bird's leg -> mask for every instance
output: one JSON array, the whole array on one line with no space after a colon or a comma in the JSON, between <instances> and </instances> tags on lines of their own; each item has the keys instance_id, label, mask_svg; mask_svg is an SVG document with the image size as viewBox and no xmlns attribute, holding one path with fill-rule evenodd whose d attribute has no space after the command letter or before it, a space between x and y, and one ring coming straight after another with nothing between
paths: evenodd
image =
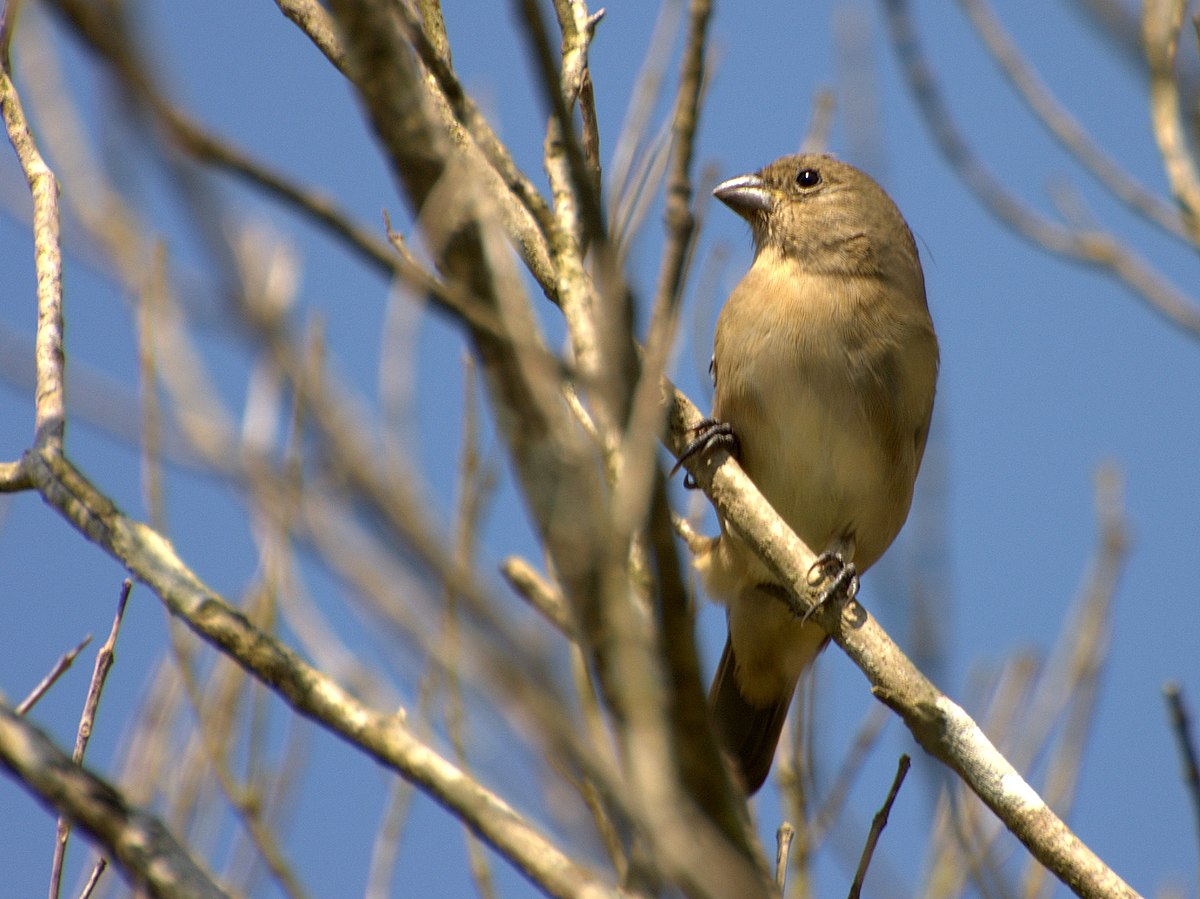
<instances>
[{"instance_id":1,"label":"bird's leg","mask_svg":"<svg viewBox=\"0 0 1200 899\"><path fill-rule=\"evenodd\" d=\"M705 453L718 446L723 447L736 459L740 452L740 443L730 424L710 418L705 418L688 430L695 435L683 448L669 475L672 476L682 467L686 460L699 453ZM684 486L688 489L695 489L697 485L689 472L685 475Z\"/></svg>"},{"instance_id":2,"label":"bird's leg","mask_svg":"<svg viewBox=\"0 0 1200 899\"><path fill-rule=\"evenodd\" d=\"M801 617L801 623L805 623L817 609L842 592L848 601L857 595L859 584L858 573L853 563L847 563L840 551L825 551L819 555L808 571L807 580L811 586L828 580L828 584L816 599L814 604Z\"/></svg>"}]
</instances>

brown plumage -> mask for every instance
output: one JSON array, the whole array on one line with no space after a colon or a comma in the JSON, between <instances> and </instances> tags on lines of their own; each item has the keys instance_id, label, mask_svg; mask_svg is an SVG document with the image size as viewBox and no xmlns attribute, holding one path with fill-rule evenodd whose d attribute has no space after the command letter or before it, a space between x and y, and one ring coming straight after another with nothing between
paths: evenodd
<instances>
[{"instance_id":1,"label":"brown plumage","mask_svg":"<svg viewBox=\"0 0 1200 899\"><path fill-rule=\"evenodd\" d=\"M938 346L927 308L918 252L905 221L886 193L863 172L824 154L781 158L754 174L727 180L713 193L751 224L755 247L754 264L733 291L720 314L715 334L713 419L728 424L737 438L739 463L773 507L814 552L835 552L862 573L875 562L892 542L907 517L930 423L938 364ZM721 537L696 562L710 595L728 606L729 637L709 695L719 739L735 758L747 791L754 793L766 777L798 678L826 643L824 632L814 623L800 624L779 599L779 586L755 555L723 527Z\"/></svg>"}]
</instances>

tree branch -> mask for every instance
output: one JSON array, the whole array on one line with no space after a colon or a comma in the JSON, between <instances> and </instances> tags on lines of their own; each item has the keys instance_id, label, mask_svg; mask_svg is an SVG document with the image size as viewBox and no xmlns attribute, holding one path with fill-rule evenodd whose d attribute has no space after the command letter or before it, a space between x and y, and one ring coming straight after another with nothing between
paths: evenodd
<instances>
[{"instance_id":1,"label":"tree branch","mask_svg":"<svg viewBox=\"0 0 1200 899\"><path fill-rule=\"evenodd\" d=\"M86 831L116 859L130 882L155 896L176 899L223 899L228 895L186 851L158 819L143 810L128 804L120 793L105 781L93 776L54 746L46 735L19 716L5 703L0 702L0 762L32 793Z\"/></svg>"},{"instance_id":2,"label":"tree branch","mask_svg":"<svg viewBox=\"0 0 1200 899\"><path fill-rule=\"evenodd\" d=\"M772 509L732 458L722 450L686 465L729 526L754 549L788 589L798 614L810 614L866 675L874 695L900 716L916 740L926 751L956 772L1042 864L1081 896L1133 897L1137 894L1078 839L999 752L970 717L923 676L858 601L830 602L816 608L814 601L822 585L812 585L810 575L816 556ZM677 454L687 442L689 429L701 419L700 414L682 394L674 390L668 394L670 447Z\"/></svg>"}]
</instances>

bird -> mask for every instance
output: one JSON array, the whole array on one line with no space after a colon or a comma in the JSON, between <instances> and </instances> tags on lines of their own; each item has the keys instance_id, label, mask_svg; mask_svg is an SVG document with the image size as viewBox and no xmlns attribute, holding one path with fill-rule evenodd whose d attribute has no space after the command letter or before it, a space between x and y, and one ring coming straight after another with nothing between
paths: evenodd
<instances>
[{"instance_id":1,"label":"bird","mask_svg":"<svg viewBox=\"0 0 1200 899\"><path fill-rule=\"evenodd\" d=\"M716 325L711 370L714 386L712 411L680 458L725 443L767 501L824 564L832 560L851 589L892 543L907 518L930 426L940 353L926 298L923 272L912 233L894 202L868 174L828 154L801 154L782 157L756 172L728 179L713 189L714 196L749 223L754 247L753 263L725 302ZM721 532L693 561L708 594L726 606L728 635L708 696L714 729L748 796L755 794L767 777L798 680L829 640L818 623L798 618L783 600L787 592L752 550L721 521Z\"/></svg>"}]
</instances>

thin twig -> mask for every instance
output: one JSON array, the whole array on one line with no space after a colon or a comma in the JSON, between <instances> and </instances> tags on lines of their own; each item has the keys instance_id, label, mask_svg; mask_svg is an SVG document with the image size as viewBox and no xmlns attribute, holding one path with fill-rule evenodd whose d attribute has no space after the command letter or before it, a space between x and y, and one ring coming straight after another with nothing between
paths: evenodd
<instances>
[{"instance_id":1,"label":"thin twig","mask_svg":"<svg viewBox=\"0 0 1200 899\"><path fill-rule=\"evenodd\" d=\"M937 889L928 891L942 897L959 895L970 880L982 897L1009 896L1016 892L994 851L1002 833L988 814L970 795L965 785L955 781L946 781L943 793L946 802L940 805L931 841L936 853L926 877L926 885L936 885ZM1022 733L1013 722L1020 719L1023 727L1032 726L1025 704L1038 670L1038 660L1030 653L1019 653L1003 662L998 672L976 668L971 671L966 695L971 698L971 705L981 709L979 716L983 732L997 734L1007 758L1022 769L1028 767L1022 747L1012 748L1010 735ZM1002 842L1001 851L1011 851L1011 842Z\"/></svg>"},{"instance_id":2,"label":"thin twig","mask_svg":"<svg viewBox=\"0 0 1200 899\"><path fill-rule=\"evenodd\" d=\"M0 64L6 71L9 67L12 40L21 6L21 0L9 0L4 6L0 20Z\"/></svg>"},{"instance_id":3,"label":"thin twig","mask_svg":"<svg viewBox=\"0 0 1200 899\"><path fill-rule=\"evenodd\" d=\"M464 379L463 434L459 469L455 553L458 563L466 569L472 566L481 523L496 483L495 470L480 455L479 420L475 363L469 354L463 354ZM458 599L452 589L446 589L442 622L442 656L451 663L445 667L445 688L447 695L445 722L456 762L467 774L473 774L467 751L467 718L461 678L457 673L463 667L458 661L464 651L464 642L461 638ZM488 856L481 841L464 825L463 829L468 858L468 865L476 891L482 899L495 899L496 889Z\"/></svg>"},{"instance_id":4,"label":"thin twig","mask_svg":"<svg viewBox=\"0 0 1200 899\"><path fill-rule=\"evenodd\" d=\"M554 298L553 273L547 254L546 237L551 229L551 215L545 200L530 180L514 162L508 150L464 89L450 66L448 45L440 49L430 40L416 14L407 4L396 4L391 9L422 65L430 74L438 90L430 92L430 98L441 113L444 125L454 134L456 143L477 150L480 163L474 169L491 191L491 198L499 209L509 235L520 251L525 264L549 298Z\"/></svg>"},{"instance_id":5,"label":"thin twig","mask_svg":"<svg viewBox=\"0 0 1200 899\"><path fill-rule=\"evenodd\" d=\"M1167 704L1172 731L1174 732L1179 749L1183 770L1183 779L1187 787L1194 813L1198 839L1200 839L1200 763L1188 708L1184 700L1181 687L1176 682L1169 682L1163 686L1164 698Z\"/></svg>"},{"instance_id":6,"label":"thin twig","mask_svg":"<svg viewBox=\"0 0 1200 899\"><path fill-rule=\"evenodd\" d=\"M84 887L80 894L79 899L90 899L101 877L107 868L108 862L106 858L100 857L96 862Z\"/></svg>"},{"instance_id":7,"label":"thin twig","mask_svg":"<svg viewBox=\"0 0 1200 899\"><path fill-rule=\"evenodd\" d=\"M606 299L599 298L596 276L587 270L585 259L587 247L595 245L597 266L602 280L613 268L604 263L611 257L599 207L599 168L591 169L571 118L587 66L587 53L592 34L586 25L587 11L580 0L560 0L555 5L561 32L561 71L556 63L537 3L521 3L528 38L534 51L541 90L551 110L544 141L544 166L548 174L553 202L552 225L548 235L555 272L557 298L569 335L579 381L594 398L590 412L610 483L622 465L615 451L623 398L618 387L624 366L614 362L621 354L619 314L624 300L619 284L609 284Z\"/></svg>"},{"instance_id":8,"label":"thin twig","mask_svg":"<svg viewBox=\"0 0 1200 899\"><path fill-rule=\"evenodd\" d=\"M579 238L585 245L592 241L606 239L596 182L589 173L586 156L575 129L570 110L578 94L578 81L586 67L586 47L592 36L588 28L571 28L569 33L564 33L567 55L562 61L567 70L560 70L538 3L527 0L515 0L525 24L524 35L529 41L544 102L548 105L557 127L553 135L560 142L573 183L573 192L579 209L581 230ZM567 83L573 72L576 84ZM573 16L564 19L573 23Z\"/></svg>"},{"instance_id":9,"label":"thin twig","mask_svg":"<svg viewBox=\"0 0 1200 899\"><path fill-rule=\"evenodd\" d=\"M860 896L867 870L881 834L887 823L890 811L911 764L911 759L906 753L899 758L898 768L885 802L874 817L849 894L850 899L856 899Z\"/></svg>"},{"instance_id":10,"label":"thin twig","mask_svg":"<svg viewBox=\"0 0 1200 899\"><path fill-rule=\"evenodd\" d=\"M69 669L80 652L90 643L92 636L89 634L75 647L62 655L51 669L19 705L15 706L15 714L24 716L49 689L65 671Z\"/></svg>"},{"instance_id":11,"label":"thin twig","mask_svg":"<svg viewBox=\"0 0 1200 899\"><path fill-rule=\"evenodd\" d=\"M626 465L612 506L623 514L626 521L617 523L618 533L631 533L645 518L645 501L654 494L656 479L660 478L655 447L663 416L661 384L677 325L679 307L694 246L697 220L694 212L692 171L696 136L705 82L706 51L712 8L711 0L690 0L687 37L680 65L680 74L671 121L672 139L667 186L665 217L668 238L659 269L644 352L637 372L620 457Z\"/></svg>"},{"instance_id":12,"label":"thin twig","mask_svg":"<svg viewBox=\"0 0 1200 899\"><path fill-rule=\"evenodd\" d=\"M673 139L668 178L665 216L668 233L668 243L664 252L657 279L655 306L673 310L677 308L693 243L695 223L692 207L692 170L695 137L698 126L705 81L705 53L708 25L712 12L711 3L706 0L694 0L689 5L688 41L684 49L679 86L671 122Z\"/></svg>"},{"instance_id":13,"label":"thin twig","mask_svg":"<svg viewBox=\"0 0 1200 899\"><path fill-rule=\"evenodd\" d=\"M673 2L660 5L641 66L634 81L634 86L608 168L608 190L610 227L615 245L621 246L627 241L633 229L634 216L628 211L638 197L651 192L643 188L646 182L644 174L647 159L665 155L656 151L657 147L665 148L668 131L664 128L652 141L648 149L645 144L651 118L662 97L664 79L671 58L670 37L678 28L682 4ZM635 174L635 167L639 167L643 174Z\"/></svg>"},{"instance_id":14,"label":"thin twig","mask_svg":"<svg viewBox=\"0 0 1200 899\"><path fill-rule=\"evenodd\" d=\"M387 899L393 895L392 881L402 842L401 838L404 826L407 821L414 791L412 784L400 778L394 778L388 792L382 817L373 842L363 895L365 899Z\"/></svg>"},{"instance_id":15,"label":"thin twig","mask_svg":"<svg viewBox=\"0 0 1200 899\"><path fill-rule=\"evenodd\" d=\"M831 88L818 91L814 99L809 119L800 148L800 153L828 153L836 106L836 94Z\"/></svg>"},{"instance_id":16,"label":"thin twig","mask_svg":"<svg viewBox=\"0 0 1200 899\"><path fill-rule=\"evenodd\" d=\"M77 765L81 765L94 725L99 702L108 675L113 663L116 640L133 584L127 577L122 585L112 626L108 637L98 651L76 736L76 741L71 760ZM50 899L59 896L61 885L62 869L71 828L70 821L61 814L57 822L55 847L50 878Z\"/></svg>"}]
</instances>

